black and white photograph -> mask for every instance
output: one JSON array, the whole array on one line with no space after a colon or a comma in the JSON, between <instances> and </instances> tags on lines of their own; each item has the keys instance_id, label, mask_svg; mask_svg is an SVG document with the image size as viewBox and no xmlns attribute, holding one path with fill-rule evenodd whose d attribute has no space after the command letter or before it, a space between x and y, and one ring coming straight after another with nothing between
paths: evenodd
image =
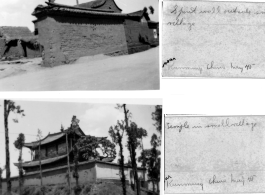
<instances>
[{"instance_id":1,"label":"black and white photograph","mask_svg":"<svg viewBox=\"0 0 265 195\"><path fill-rule=\"evenodd\" d=\"M125 90L160 90L159 60L159 43L158 0L137 0L131 1L123 0L28 0L1 0L0 9L0 91L48 91Z\"/></svg>"},{"instance_id":2,"label":"black and white photograph","mask_svg":"<svg viewBox=\"0 0 265 195\"><path fill-rule=\"evenodd\" d=\"M162 117L162 99L150 99L148 104L141 104L140 100L136 103L127 104L117 101L117 103L107 103L109 100L100 100L64 101L1 100L0 106L1 110L0 122L4 128L0 130L0 142L2 146L0 150L1 157L0 162L0 195L7 195L133 195L160 195L160 188ZM153 105L149 103L159 103Z\"/></svg>"},{"instance_id":3,"label":"black and white photograph","mask_svg":"<svg viewBox=\"0 0 265 195\"><path fill-rule=\"evenodd\" d=\"M0 145L0 195L141 195L212 194L242 194L265 193L265 56L265 0L236 1L204 0L0 0Z\"/></svg>"}]
</instances>

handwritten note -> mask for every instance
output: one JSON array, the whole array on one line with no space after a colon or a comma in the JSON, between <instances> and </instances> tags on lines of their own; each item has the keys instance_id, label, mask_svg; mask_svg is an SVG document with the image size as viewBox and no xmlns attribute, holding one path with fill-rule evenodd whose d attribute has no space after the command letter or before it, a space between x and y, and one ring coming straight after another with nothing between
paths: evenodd
<instances>
[{"instance_id":1,"label":"handwritten note","mask_svg":"<svg viewBox=\"0 0 265 195\"><path fill-rule=\"evenodd\" d=\"M200 1L163 1L163 38L162 63L163 77L220 77L265 78L265 25L265 3L220 2L216 2L210 1L206 2Z\"/></svg>"},{"instance_id":2,"label":"handwritten note","mask_svg":"<svg viewBox=\"0 0 265 195\"><path fill-rule=\"evenodd\" d=\"M219 117L167 116L165 118L165 193L240 193L265 192L265 116L227 116Z\"/></svg>"}]
</instances>

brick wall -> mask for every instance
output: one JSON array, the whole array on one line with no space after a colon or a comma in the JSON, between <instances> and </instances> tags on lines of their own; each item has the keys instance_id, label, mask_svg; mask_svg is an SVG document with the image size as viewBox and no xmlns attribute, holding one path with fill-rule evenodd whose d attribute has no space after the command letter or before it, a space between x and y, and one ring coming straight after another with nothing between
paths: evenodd
<instances>
[{"instance_id":1,"label":"brick wall","mask_svg":"<svg viewBox=\"0 0 265 195\"><path fill-rule=\"evenodd\" d=\"M4 53L5 47L5 40L4 39L0 39L0 57L1 59Z\"/></svg>"},{"instance_id":2,"label":"brick wall","mask_svg":"<svg viewBox=\"0 0 265 195\"><path fill-rule=\"evenodd\" d=\"M43 46L44 50L42 54L43 61L43 65L46 66L52 66L50 67L60 64L65 64L65 56L63 56L63 54L60 50L60 44L59 27L60 29L59 23L58 23L53 19L49 17L46 18L38 22L37 23L39 34L39 41L42 46Z\"/></svg>"},{"instance_id":3,"label":"brick wall","mask_svg":"<svg viewBox=\"0 0 265 195\"><path fill-rule=\"evenodd\" d=\"M120 172L118 164L113 164L93 162L83 162L79 164L78 169L79 177L79 181L81 184L84 183L93 182L97 181L120 182ZM43 179L43 185L50 185L67 184L66 172L67 174L67 166L62 166L55 168L51 164L49 169L43 169L42 173ZM35 172L24 175L24 186L39 186L40 184L39 172ZM124 172L125 170L126 180L127 184L134 184L134 178L132 172L132 168L125 167ZM140 181L146 181L146 171L142 170L143 169L138 169L138 176ZM18 187L19 183L18 182L18 177L14 177L10 179L12 183L12 188ZM5 193L6 187L6 181L5 179L2 180L3 190ZM71 182L74 183L75 181L71 173ZM73 171L74 165L75 164L71 164L71 172Z\"/></svg>"},{"instance_id":4,"label":"brick wall","mask_svg":"<svg viewBox=\"0 0 265 195\"><path fill-rule=\"evenodd\" d=\"M51 185L66 184L67 182L66 174L67 172L67 166L61 166L63 167L53 169L47 170L43 170L42 174L43 178L43 185ZM96 178L95 163L80 163L78 170L79 170L79 181L81 184L84 183L96 181ZM24 175L24 186L39 186L40 184L39 173L31 173L33 174L28 174ZM13 177L11 180L12 184L12 188L18 187L19 186L18 177ZM3 190L5 193L6 189L6 182L4 178L2 181ZM74 183L76 180L72 177L72 173L70 174L71 178L71 182ZM72 170L73 168L73 164L71 169Z\"/></svg>"},{"instance_id":5,"label":"brick wall","mask_svg":"<svg viewBox=\"0 0 265 195\"><path fill-rule=\"evenodd\" d=\"M153 29L151 29L148 27L148 23L144 22L140 22L132 20L126 19L125 22L125 28L126 36L128 47L129 53L133 53L143 51L149 49L150 47L154 42L155 41L154 36Z\"/></svg>"},{"instance_id":6,"label":"brick wall","mask_svg":"<svg viewBox=\"0 0 265 195\"><path fill-rule=\"evenodd\" d=\"M25 50L26 49L27 58L36 58L41 57L42 53L41 49L37 48L34 48L32 45L26 44Z\"/></svg>"},{"instance_id":7,"label":"brick wall","mask_svg":"<svg viewBox=\"0 0 265 195\"><path fill-rule=\"evenodd\" d=\"M38 22L39 38L40 43L44 46L44 53L43 58L44 62L44 66L53 66L70 63L72 61L80 57L93 55L100 54L110 53L120 51L127 51L127 46L124 27L122 19L111 19L101 18L103 19L95 18L88 18L68 17L52 16Z\"/></svg>"}]
</instances>

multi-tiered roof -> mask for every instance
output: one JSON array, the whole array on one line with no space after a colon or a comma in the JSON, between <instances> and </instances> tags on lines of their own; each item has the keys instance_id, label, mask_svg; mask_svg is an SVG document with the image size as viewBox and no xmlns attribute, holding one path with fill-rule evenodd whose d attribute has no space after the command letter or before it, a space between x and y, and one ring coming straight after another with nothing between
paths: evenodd
<instances>
[{"instance_id":1,"label":"multi-tiered roof","mask_svg":"<svg viewBox=\"0 0 265 195\"><path fill-rule=\"evenodd\" d=\"M68 149L67 151L66 133L71 130L71 128L66 130L61 130L61 132L50 134L50 133L44 138L39 141L29 142L31 143L25 143L23 146L30 149L32 153L32 160L27 162L22 163L22 168L27 172L38 171L39 167L39 161L41 158L41 164L43 169L48 169L52 167L62 166L67 164L67 156L69 153L69 156L72 162L73 154L72 150L74 145L80 137L86 136L79 126L73 130L71 134L68 135ZM98 140L106 139L106 137L97 137ZM115 159L108 159L109 161L113 161ZM15 163L16 166L19 166L19 163ZM39 146L40 148L40 155L39 152Z\"/></svg>"}]
</instances>

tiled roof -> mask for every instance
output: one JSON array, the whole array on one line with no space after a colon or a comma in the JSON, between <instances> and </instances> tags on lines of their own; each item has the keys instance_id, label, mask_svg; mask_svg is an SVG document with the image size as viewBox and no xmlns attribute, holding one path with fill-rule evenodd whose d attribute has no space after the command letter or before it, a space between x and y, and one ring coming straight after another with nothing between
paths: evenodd
<instances>
[{"instance_id":1,"label":"tiled roof","mask_svg":"<svg viewBox=\"0 0 265 195\"><path fill-rule=\"evenodd\" d=\"M52 134L48 134L46 137L41 140L41 145L44 145L55 141L63 137L64 135L65 137L65 130L64 132L60 132ZM36 142L26 143L25 142L24 147L33 148L38 146L39 141L34 141ZM86 136L83 131L79 128L74 132L81 137L82 136ZM105 139L108 137L95 137L99 140ZM94 137L96 136L91 136Z\"/></svg>"},{"instance_id":2,"label":"tiled roof","mask_svg":"<svg viewBox=\"0 0 265 195\"><path fill-rule=\"evenodd\" d=\"M41 164L43 165L58 161L59 160L60 160L67 157L67 155L62 155L64 156L59 156L54 158L44 159L46 160L41 160ZM39 161L32 161L28 162L22 163L22 167L30 167L39 166ZM14 163L15 166L19 166L19 163Z\"/></svg>"},{"instance_id":3,"label":"tiled roof","mask_svg":"<svg viewBox=\"0 0 265 195\"><path fill-rule=\"evenodd\" d=\"M54 3L50 3L46 2L46 3L48 6L39 5L35 8L33 13L31 14L35 16L38 14L43 12L56 11L67 11L72 10L72 12L79 10L80 11L75 13L78 13L82 11L85 13L87 13L84 11L97 12L102 12L111 13L114 11L110 10L94 9L83 7L71 6L60 4Z\"/></svg>"},{"instance_id":4,"label":"tiled roof","mask_svg":"<svg viewBox=\"0 0 265 195\"><path fill-rule=\"evenodd\" d=\"M49 143L50 143L59 139L64 136L65 136L65 133L64 132L61 132L53 134L48 134L48 136L47 136L43 139L41 141L41 145L43 145ZM38 146L39 141L35 141L37 142L25 143L24 145L25 147L29 147L30 148Z\"/></svg>"},{"instance_id":5,"label":"tiled roof","mask_svg":"<svg viewBox=\"0 0 265 195\"><path fill-rule=\"evenodd\" d=\"M37 16L40 14L45 13L52 13L57 14L61 13L64 14L68 13L81 14L91 15L104 16L124 17L142 17L142 15L140 13L143 11L140 11L128 14L119 13L115 13L111 10L94 9L86 8L82 7L70 6L59 4L52 3L48 3L47 2L48 6L37 6L32 14L32 15Z\"/></svg>"},{"instance_id":6,"label":"tiled roof","mask_svg":"<svg viewBox=\"0 0 265 195\"><path fill-rule=\"evenodd\" d=\"M55 141L59 139L64 136L65 136L65 130L64 132L60 132L52 134L48 134L46 137L41 140L41 145L44 145ZM26 143L25 142L24 146L29 148L33 148L38 146L39 141L34 141L36 142ZM82 128L77 128L79 129L75 130L75 133L81 137L81 136L85 136L84 132L80 129Z\"/></svg>"},{"instance_id":7,"label":"tiled roof","mask_svg":"<svg viewBox=\"0 0 265 195\"><path fill-rule=\"evenodd\" d=\"M144 13L144 11L142 10L138 10L140 11L133 12L128 14L129 16L133 16L142 17Z\"/></svg>"}]
</instances>

